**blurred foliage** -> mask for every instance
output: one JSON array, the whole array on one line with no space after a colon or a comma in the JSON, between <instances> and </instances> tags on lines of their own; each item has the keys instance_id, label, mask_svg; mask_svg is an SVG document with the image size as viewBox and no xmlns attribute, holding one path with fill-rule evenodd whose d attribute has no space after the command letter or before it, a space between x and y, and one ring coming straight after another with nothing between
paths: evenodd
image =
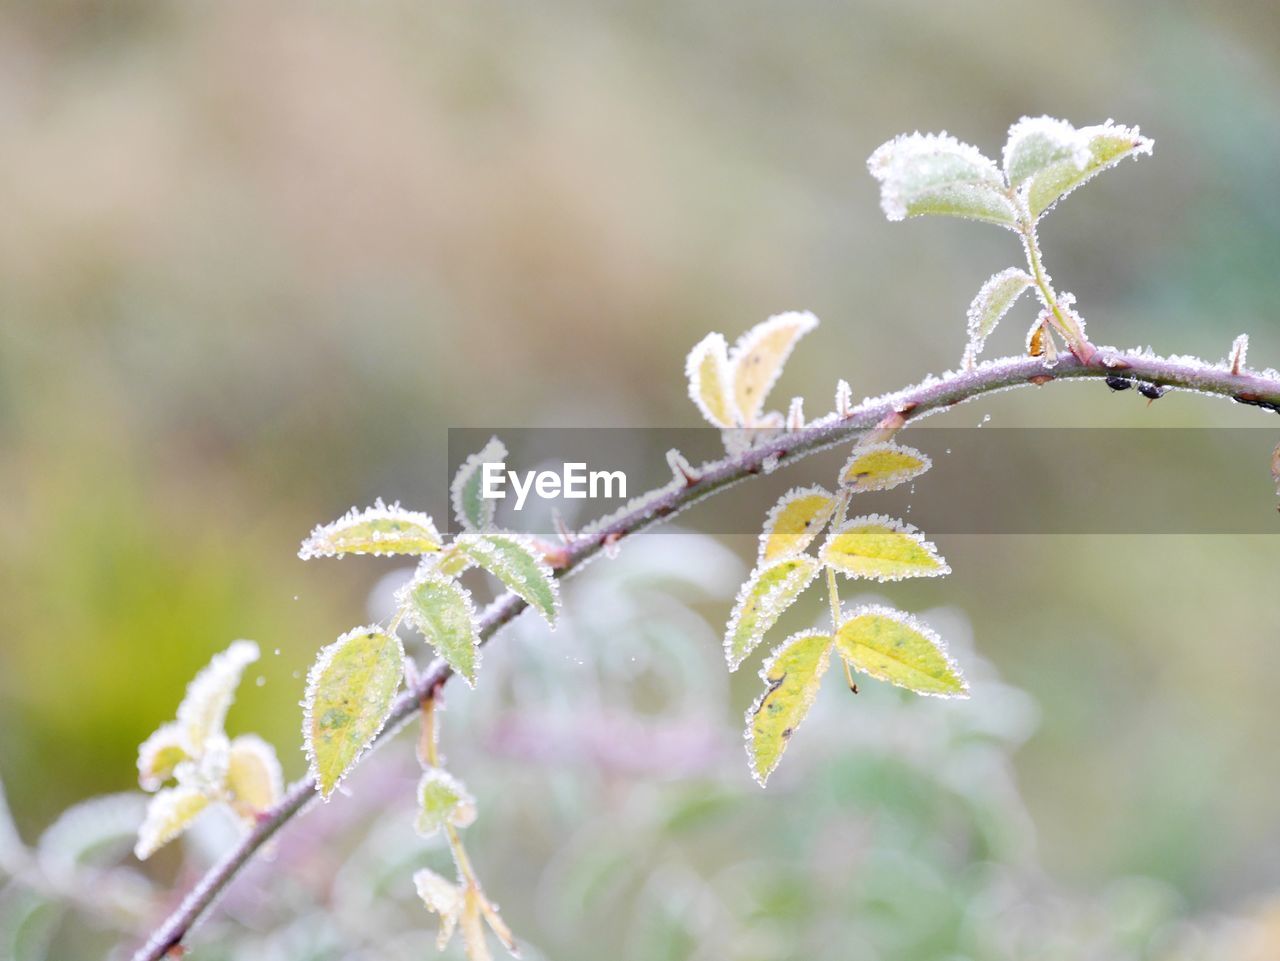
<instances>
[{"instance_id":1,"label":"blurred foliage","mask_svg":"<svg viewBox=\"0 0 1280 961\"><path fill-rule=\"evenodd\" d=\"M306 664L353 621L380 570L303 566L293 555L311 525L379 495L445 514L444 428L460 424L694 424L681 379L682 356L708 330L740 331L779 309L811 308L826 322L793 361L777 395L813 388L815 410L840 376L872 394L957 363L974 285L1017 255L1010 238L957 223L885 225L864 157L897 131L946 129L991 153L1021 113L1136 122L1158 143L1153 159L1102 179L1048 222L1042 238L1061 286L1076 291L1095 340L1217 357L1246 329L1255 365L1279 363L1280 240L1278 22L1268 5L1079 4L1033 14L1021 2L718 4L304 4L168 5L57 0L0 10L0 540L0 770L23 834L32 839L75 799L129 788L136 744L175 708L187 678L234 637L254 637L266 655L231 713L229 731L259 730L278 746L289 776L301 773L297 706ZM945 603L966 611L983 655L1039 703L1043 721L1008 773L1010 740L986 735L973 771L921 770L882 747L950 722L953 708L826 692L787 777L763 795L750 785L734 738L756 679L739 679L706 724L714 770L687 763L686 729L642 749L617 718L565 763L519 723L553 682L610 706L609 666L648 713L678 726L683 697L704 702L725 683L716 635L690 618L632 628L694 690L627 668L616 624L563 634L574 654L496 644L490 662L520 663L506 686L531 686L516 716L459 691L446 737L482 807L479 857L514 928L555 958L597 957L600 940L625 931L635 957L741 956L1036 957L997 939L1029 931L1043 957L1274 958L1277 823L1272 680L1280 670L1273 602L1275 538L948 538L952 578L894 593L912 611ZM411 901L407 814L357 846L356 796L299 822L304 838L342 837L325 850L283 849L201 935L256 958L422 955L431 921ZM945 423L1258 425L1258 412L1173 394L1151 407L1101 389L1060 388L996 397L948 415ZM58 958L101 957L100 943L78 928L59 924ZM724 620L732 577L697 602L711 624ZM976 800L964 781L999 768L1002 797ZM485 732L502 719L520 749L483 751ZM1020 347L1013 316L986 348L994 356ZM577 589L615 590L604 562L583 574ZM160 858L160 890L191 875ZM1243 482L1271 483L1262 461L1240 467ZM394 797L412 798L412 777L388 773ZM7 888L2 913L23 912L28 895ZM679 558L683 542L656 535L646 542Z\"/></svg>"}]
</instances>

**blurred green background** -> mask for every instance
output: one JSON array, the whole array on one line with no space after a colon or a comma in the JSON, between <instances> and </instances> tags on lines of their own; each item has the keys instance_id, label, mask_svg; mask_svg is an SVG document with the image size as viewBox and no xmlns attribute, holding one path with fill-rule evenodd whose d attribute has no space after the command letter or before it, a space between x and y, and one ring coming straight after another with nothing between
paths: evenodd
<instances>
[{"instance_id":1,"label":"blurred green background","mask_svg":"<svg viewBox=\"0 0 1280 961\"><path fill-rule=\"evenodd\" d=\"M0 771L20 828L34 834L77 798L130 789L136 744L171 714L190 675L234 637L256 638L267 654L236 702L230 730L259 730L280 747L289 777L301 774L297 703L314 650L359 621L385 564L301 564L294 552L311 525L381 496L445 514L445 430L455 425L696 425L681 376L685 351L709 329L735 335L775 311L812 308L825 322L794 356L778 395L804 394L811 414L826 409L837 377L872 395L955 365L964 342L964 309L982 279L1019 257L1010 234L959 220L886 224L864 158L896 132L944 129L996 156L1009 124L1025 113L1141 124L1156 154L1100 178L1048 217L1041 236L1058 289L1075 291L1095 341L1218 358L1247 330L1254 366L1280 365L1280 189L1280 16L1271 4L909 2L437 4L51 2L0 8ZM979 653L1039 711L1012 767L1029 834L1012 848L1069 898L1141 876L1184 917L1253 916L1280 883L1275 679L1280 672L1275 584L1280 538L954 537L939 543L956 573L944 582L894 588L891 600L913 611L950 604ZM881 713L836 698L825 718L832 750L764 796L749 783L735 734L757 680L746 670L717 706L714 791L692 773L643 772L604 798L590 790L591 764L562 775L577 821L533 789L512 842L501 802L483 816L475 857L518 928L552 957L591 958L611 934L588 909L557 918L502 878L534 878L573 843L585 813L613 812L610 835L660 831L694 873L727 853L706 854L653 812L709 791L736 797L743 830L725 842L746 865L752 837L877 780L856 774ZM1193 425L1272 426L1260 412L1175 394L1154 405L1092 386L1001 394L930 422L939 425ZM482 800L541 769L458 726L447 737ZM664 644L701 649L691 675L722 686L715 633L741 570L731 570L697 607L711 629L667 628ZM910 952L871 938L831 957L961 957L956 941ZM1030 315L1025 303L987 347L990 354L1017 352ZM896 812L924 791L898 785L874 800ZM638 957L723 956L694 938L695 948L653 949ZM1270 485L1264 458L1239 466L1242 484ZM576 657L602 657L610 632L579 638ZM806 924L842 923L849 911L835 899ZM809 916L784 900L759 907L773 919ZM862 849L850 831L847 876ZM506 669L501 641L486 662ZM581 581L612 576L598 564Z\"/></svg>"}]
</instances>

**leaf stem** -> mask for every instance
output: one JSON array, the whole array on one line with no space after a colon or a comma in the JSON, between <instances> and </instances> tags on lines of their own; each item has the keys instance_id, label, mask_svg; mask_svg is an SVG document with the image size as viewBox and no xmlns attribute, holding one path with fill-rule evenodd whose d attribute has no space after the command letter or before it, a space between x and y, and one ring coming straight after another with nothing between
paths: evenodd
<instances>
[{"instance_id":1,"label":"leaf stem","mask_svg":"<svg viewBox=\"0 0 1280 961\"><path fill-rule=\"evenodd\" d=\"M892 416L911 422L989 393L1014 387L1081 379L1101 380L1120 371L1131 381L1216 395L1244 404L1280 411L1280 377L1248 372L1237 373L1202 362L1175 360L1102 348L1103 364L1088 364L1073 354L1051 365L1041 358L1011 357L925 381L881 397L869 399L842 416L828 416L797 432L784 432L762 444L702 466L698 485L668 484L579 531L565 547L565 565L556 576L572 573L609 545L670 518L680 510L752 476L763 474L766 459L788 465L810 454L852 440ZM307 777L290 785L282 801L261 816L252 830L199 880L189 894L134 955L134 961L159 961L184 939L253 856L277 832L317 799L314 781ZM436 659L397 700L375 746L384 743L410 720L454 672L442 661ZM528 606L516 595L509 593L495 600L481 615L479 634L486 641Z\"/></svg>"},{"instance_id":2,"label":"leaf stem","mask_svg":"<svg viewBox=\"0 0 1280 961\"><path fill-rule=\"evenodd\" d=\"M1027 259L1041 300L1054 317L1054 324L1066 341L1070 349L1077 357L1086 362L1093 356L1094 350L1074 316L1060 305L1058 296L1043 265L1035 223L1029 218L1022 221L1019 229Z\"/></svg>"}]
</instances>

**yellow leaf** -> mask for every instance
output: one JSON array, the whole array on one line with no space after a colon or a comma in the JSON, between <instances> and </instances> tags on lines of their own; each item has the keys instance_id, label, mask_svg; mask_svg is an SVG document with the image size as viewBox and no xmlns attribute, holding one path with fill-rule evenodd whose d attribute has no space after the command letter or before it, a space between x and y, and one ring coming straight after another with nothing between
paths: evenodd
<instances>
[{"instance_id":1,"label":"yellow leaf","mask_svg":"<svg viewBox=\"0 0 1280 961\"><path fill-rule=\"evenodd\" d=\"M948 656L943 643L938 635L905 613L876 605L858 608L842 625L836 636L837 649L852 667L873 677L922 694L949 697L967 697L968 689L958 669Z\"/></svg>"},{"instance_id":2,"label":"yellow leaf","mask_svg":"<svg viewBox=\"0 0 1280 961\"><path fill-rule=\"evenodd\" d=\"M727 344L722 334L714 333L708 335L691 350L686 360L686 374L688 381L689 395L706 420L716 427L727 428L735 426L737 418L730 392L730 377L727 356Z\"/></svg>"},{"instance_id":3,"label":"yellow leaf","mask_svg":"<svg viewBox=\"0 0 1280 961\"><path fill-rule=\"evenodd\" d=\"M351 631L323 649L309 672L304 703L304 740L311 771L323 798L328 799L341 780L383 727L392 707L404 671L404 652L399 638L376 627L362 627Z\"/></svg>"},{"instance_id":4,"label":"yellow leaf","mask_svg":"<svg viewBox=\"0 0 1280 961\"><path fill-rule=\"evenodd\" d=\"M175 768L181 763L191 759L183 726L176 723L168 723L159 728L140 746L138 760L139 784L144 790L155 791L167 780L173 776Z\"/></svg>"},{"instance_id":5,"label":"yellow leaf","mask_svg":"<svg viewBox=\"0 0 1280 961\"><path fill-rule=\"evenodd\" d=\"M245 667L259 659L259 648L253 641L239 640L217 655L202 669L188 686L177 713L177 720L183 729L188 752L194 756L202 753L206 741L211 737L222 734L226 716Z\"/></svg>"},{"instance_id":6,"label":"yellow leaf","mask_svg":"<svg viewBox=\"0 0 1280 961\"><path fill-rule=\"evenodd\" d=\"M139 829L138 840L135 846L135 855L141 860L145 860L158 849L182 833L209 804L211 800L197 788L180 786L162 790L153 797L148 806L144 822Z\"/></svg>"},{"instance_id":7,"label":"yellow leaf","mask_svg":"<svg viewBox=\"0 0 1280 961\"><path fill-rule=\"evenodd\" d=\"M841 470L840 483L860 491L887 490L920 476L932 466L930 457L910 447L885 442L855 449L850 459Z\"/></svg>"},{"instance_id":8,"label":"yellow leaf","mask_svg":"<svg viewBox=\"0 0 1280 961\"><path fill-rule=\"evenodd\" d=\"M442 540L431 518L424 513L406 510L395 504L387 506L379 498L372 507L359 511L354 508L338 520L315 528L299 550L299 557L305 560L317 557L328 557L352 554L387 555L404 554L417 555L441 550Z\"/></svg>"},{"instance_id":9,"label":"yellow leaf","mask_svg":"<svg viewBox=\"0 0 1280 961\"><path fill-rule=\"evenodd\" d=\"M731 670L735 670L760 642L779 617L816 576L820 568L818 561L807 555L800 555L757 568L741 589L726 629L725 646L726 658Z\"/></svg>"},{"instance_id":10,"label":"yellow leaf","mask_svg":"<svg viewBox=\"0 0 1280 961\"><path fill-rule=\"evenodd\" d=\"M743 426L754 426L761 414L766 397L778 378L787 359L799 339L818 325L818 319L810 312L787 312L772 317L748 331L736 342L729 360L732 376L734 401Z\"/></svg>"},{"instance_id":11,"label":"yellow leaf","mask_svg":"<svg viewBox=\"0 0 1280 961\"><path fill-rule=\"evenodd\" d=\"M949 573L950 569L932 544L914 527L881 515L869 515L853 519L832 532L821 552L822 561L834 569L851 577L863 577L883 582L912 577L941 576Z\"/></svg>"},{"instance_id":12,"label":"yellow leaf","mask_svg":"<svg viewBox=\"0 0 1280 961\"><path fill-rule=\"evenodd\" d=\"M747 712L747 750L753 775L763 787L778 763L792 735L807 714L817 693L821 678L828 666L833 637L817 632L807 632L791 636L775 650L760 672L767 688Z\"/></svg>"},{"instance_id":13,"label":"yellow leaf","mask_svg":"<svg viewBox=\"0 0 1280 961\"><path fill-rule=\"evenodd\" d=\"M231 740L227 773L227 785L232 793L232 808L239 815L247 820L272 807L279 801L283 791L283 778L280 763L273 747L257 735L243 735Z\"/></svg>"},{"instance_id":14,"label":"yellow leaf","mask_svg":"<svg viewBox=\"0 0 1280 961\"><path fill-rule=\"evenodd\" d=\"M826 526L835 510L835 498L820 485L806 488L796 488L784 494L771 510L766 520L760 539L759 560L765 563L798 554L803 551Z\"/></svg>"}]
</instances>

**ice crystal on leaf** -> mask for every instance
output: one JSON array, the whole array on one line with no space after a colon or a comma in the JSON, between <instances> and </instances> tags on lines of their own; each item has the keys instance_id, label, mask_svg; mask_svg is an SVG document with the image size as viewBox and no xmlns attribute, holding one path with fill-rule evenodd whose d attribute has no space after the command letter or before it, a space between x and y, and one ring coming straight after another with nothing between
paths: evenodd
<instances>
[{"instance_id":1,"label":"ice crystal on leaf","mask_svg":"<svg viewBox=\"0 0 1280 961\"><path fill-rule=\"evenodd\" d=\"M869 172L881 183L881 205L888 219L892 221L928 214L959 216L1013 227L1018 221L1017 209L1007 195L1002 177L994 162L973 147L945 134L915 134L898 136L880 146L868 160Z\"/></svg>"},{"instance_id":2,"label":"ice crystal on leaf","mask_svg":"<svg viewBox=\"0 0 1280 961\"><path fill-rule=\"evenodd\" d=\"M714 426L728 428L735 426L738 419L732 393L727 344L723 335L719 333L713 333L708 335L691 350L686 361L689 395L706 420Z\"/></svg>"},{"instance_id":3,"label":"ice crystal on leaf","mask_svg":"<svg viewBox=\"0 0 1280 961\"><path fill-rule=\"evenodd\" d=\"M981 351L987 338L993 331L1001 319L1019 298L1034 282L1032 277L1021 268L1011 267L992 276L986 281L971 303L967 311L968 353L975 358Z\"/></svg>"},{"instance_id":4,"label":"ice crystal on leaf","mask_svg":"<svg viewBox=\"0 0 1280 961\"><path fill-rule=\"evenodd\" d=\"M437 950L443 951L451 939L463 909L464 897L462 888L429 869L421 869L414 874L413 879L418 894L428 909L440 917L440 928L437 939Z\"/></svg>"},{"instance_id":5,"label":"ice crystal on leaf","mask_svg":"<svg viewBox=\"0 0 1280 961\"><path fill-rule=\"evenodd\" d=\"M933 545L916 528L883 515L869 515L852 519L831 532L821 551L823 563L851 577L861 577L884 582L913 577L943 576L951 571Z\"/></svg>"},{"instance_id":6,"label":"ice crystal on leaf","mask_svg":"<svg viewBox=\"0 0 1280 961\"><path fill-rule=\"evenodd\" d=\"M554 627L559 607L559 594L554 574L534 542L521 535L505 532L495 532L483 534L464 534L456 540L453 549L498 579L509 590L517 594L541 614L550 626Z\"/></svg>"},{"instance_id":7,"label":"ice crystal on leaf","mask_svg":"<svg viewBox=\"0 0 1280 961\"><path fill-rule=\"evenodd\" d=\"M905 613L877 605L868 605L855 610L843 622L836 636L837 649L853 668L861 672L920 694L948 697L967 697L968 689L957 667L950 658L940 637L928 628Z\"/></svg>"},{"instance_id":8,"label":"ice crystal on leaf","mask_svg":"<svg viewBox=\"0 0 1280 961\"><path fill-rule=\"evenodd\" d=\"M256 736L247 735L230 742L224 732L225 719L246 666L259 658L258 646L251 641L238 641L212 659L189 684L175 721L160 726L139 748L138 764L139 782L145 791L159 792L151 799L136 847L138 858L144 858L178 835L210 804L225 804L245 822L278 800L281 788L279 764L273 748ZM169 780L176 780L177 787L162 787Z\"/></svg>"},{"instance_id":9,"label":"ice crystal on leaf","mask_svg":"<svg viewBox=\"0 0 1280 961\"><path fill-rule=\"evenodd\" d=\"M890 442L883 442L856 448L840 472L840 484L856 491L872 491L887 490L918 477L931 468L932 462L928 456L911 447Z\"/></svg>"},{"instance_id":10,"label":"ice crystal on leaf","mask_svg":"<svg viewBox=\"0 0 1280 961\"><path fill-rule=\"evenodd\" d=\"M831 493L819 486L795 488L784 494L769 512L759 539L759 562L767 563L801 553L822 531L834 513L836 502Z\"/></svg>"},{"instance_id":11,"label":"ice crystal on leaf","mask_svg":"<svg viewBox=\"0 0 1280 961\"><path fill-rule=\"evenodd\" d=\"M729 357L733 386L733 394L740 423L746 426L756 426L763 413L763 405L798 340L818 326L818 320L811 312L786 312L773 316L749 330L739 338Z\"/></svg>"},{"instance_id":12,"label":"ice crystal on leaf","mask_svg":"<svg viewBox=\"0 0 1280 961\"><path fill-rule=\"evenodd\" d=\"M333 557L348 554L393 555L401 554L418 555L441 550L442 540L431 518L424 513L402 509L399 504L385 505L380 498L373 506L361 511L353 507L345 516L329 524L316 527L300 548L299 557L304 560L320 557Z\"/></svg>"},{"instance_id":13,"label":"ice crystal on leaf","mask_svg":"<svg viewBox=\"0 0 1280 961\"><path fill-rule=\"evenodd\" d=\"M405 611L408 622L420 631L431 646L468 685L473 687L477 679L480 657L480 639L477 627L475 610L468 591L456 582L427 569L417 575L397 593L397 601Z\"/></svg>"},{"instance_id":14,"label":"ice crystal on leaf","mask_svg":"<svg viewBox=\"0 0 1280 961\"><path fill-rule=\"evenodd\" d=\"M304 744L311 771L322 797L327 800L347 773L381 730L389 714L404 673L404 650L398 637L373 626L354 629L323 649L308 674L304 705Z\"/></svg>"},{"instance_id":15,"label":"ice crystal on leaf","mask_svg":"<svg viewBox=\"0 0 1280 961\"><path fill-rule=\"evenodd\" d=\"M451 503L456 519L464 531L481 531L492 525L496 507L496 501L482 497L483 467L487 463L505 464L508 453L503 443L496 437L492 437L480 451L468 457L460 467L450 486Z\"/></svg>"},{"instance_id":16,"label":"ice crystal on leaf","mask_svg":"<svg viewBox=\"0 0 1280 961\"><path fill-rule=\"evenodd\" d=\"M424 839L434 835L448 824L458 828L465 828L474 822L477 814L475 800L460 781L443 769L432 767L423 773L418 786L419 809L415 823L416 830Z\"/></svg>"},{"instance_id":17,"label":"ice crystal on leaf","mask_svg":"<svg viewBox=\"0 0 1280 961\"><path fill-rule=\"evenodd\" d=\"M828 667L833 640L831 635L818 632L806 632L791 636L774 650L760 672L766 688L746 713L747 752L753 777L763 787L777 765L790 739L808 712L817 694L822 676Z\"/></svg>"},{"instance_id":18,"label":"ice crystal on leaf","mask_svg":"<svg viewBox=\"0 0 1280 961\"><path fill-rule=\"evenodd\" d=\"M757 568L740 590L726 630L724 646L730 670L735 670L763 639L764 635L818 574L821 565L813 558L802 554L796 557L786 558Z\"/></svg>"}]
</instances>

